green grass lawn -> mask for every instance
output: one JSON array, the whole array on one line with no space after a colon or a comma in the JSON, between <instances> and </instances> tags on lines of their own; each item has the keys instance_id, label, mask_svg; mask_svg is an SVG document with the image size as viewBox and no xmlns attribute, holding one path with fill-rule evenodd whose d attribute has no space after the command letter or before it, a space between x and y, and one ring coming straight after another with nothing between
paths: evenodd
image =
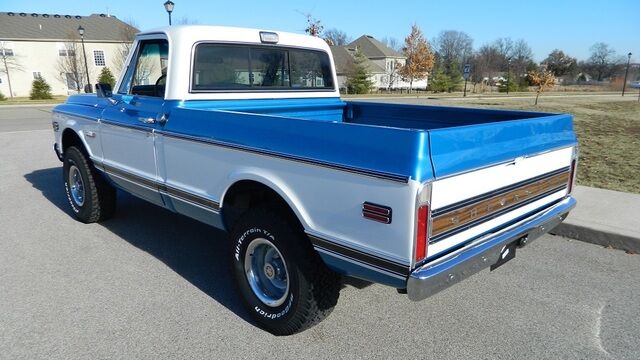
<instances>
[{"instance_id":1,"label":"green grass lawn","mask_svg":"<svg viewBox=\"0 0 640 360\"><path fill-rule=\"evenodd\" d=\"M11 98L7 97L6 100L0 101L0 106L5 105L17 105L40 104L55 104L64 102L67 98L67 96L53 96L53 99L43 100L32 100L27 97L17 97Z\"/></svg>"},{"instance_id":2,"label":"green grass lawn","mask_svg":"<svg viewBox=\"0 0 640 360\"><path fill-rule=\"evenodd\" d=\"M463 102L446 101L446 105L518 109L536 111L570 113L574 115L574 123L580 146L580 154L577 184L626 192L640 193L640 104L635 97L616 98L612 97L592 98L575 98L571 97L555 98L542 95L538 106L534 106L532 100L526 99L508 100L510 99L488 100L471 99ZM444 100L437 103L445 105Z\"/></svg>"}]
</instances>

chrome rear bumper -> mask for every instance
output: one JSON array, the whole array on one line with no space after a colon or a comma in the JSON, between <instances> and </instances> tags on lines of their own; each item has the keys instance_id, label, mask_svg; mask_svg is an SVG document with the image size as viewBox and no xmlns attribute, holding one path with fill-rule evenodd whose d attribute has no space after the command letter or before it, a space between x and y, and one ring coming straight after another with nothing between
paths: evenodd
<instances>
[{"instance_id":1,"label":"chrome rear bumper","mask_svg":"<svg viewBox=\"0 0 640 360\"><path fill-rule=\"evenodd\" d=\"M562 222L569 212L576 205L576 201L572 197L568 197L540 213L534 215L495 233L489 234L452 253L424 265L412 272L407 281L407 294L410 299L416 301L422 300L443 290L498 262L504 247L516 240L526 238L527 243L541 236Z\"/></svg>"}]
</instances>

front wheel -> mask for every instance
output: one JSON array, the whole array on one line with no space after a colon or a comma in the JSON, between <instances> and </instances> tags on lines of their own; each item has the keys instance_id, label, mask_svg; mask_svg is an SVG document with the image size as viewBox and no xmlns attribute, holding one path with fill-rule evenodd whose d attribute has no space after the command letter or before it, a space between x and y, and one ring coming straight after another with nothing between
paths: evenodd
<instances>
[{"instance_id":1,"label":"front wheel","mask_svg":"<svg viewBox=\"0 0 640 360\"><path fill-rule=\"evenodd\" d=\"M116 191L96 170L82 151L74 146L65 149L63 163L63 178L65 190L71 208L77 218L82 222L89 223L105 220L112 216L115 210L116 196Z\"/></svg>"},{"instance_id":2,"label":"front wheel","mask_svg":"<svg viewBox=\"0 0 640 360\"><path fill-rule=\"evenodd\" d=\"M241 218L230 235L234 245L233 252L233 268L238 288L248 310L259 325L266 330L276 335L288 335L301 331L314 325L330 314L337 302L340 284L338 275L327 269L311 246L305 234L279 214L268 209L250 209Z\"/></svg>"}]
</instances>

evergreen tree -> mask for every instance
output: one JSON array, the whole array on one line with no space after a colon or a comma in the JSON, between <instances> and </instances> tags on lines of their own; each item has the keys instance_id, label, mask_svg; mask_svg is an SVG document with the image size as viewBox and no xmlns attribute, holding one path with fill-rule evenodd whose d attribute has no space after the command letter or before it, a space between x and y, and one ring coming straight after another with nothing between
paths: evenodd
<instances>
[{"instance_id":1,"label":"evergreen tree","mask_svg":"<svg viewBox=\"0 0 640 360\"><path fill-rule=\"evenodd\" d=\"M104 67L101 71L98 79L98 83L105 84L109 84L113 89L115 86L116 80L112 73L108 67Z\"/></svg>"},{"instance_id":2,"label":"evergreen tree","mask_svg":"<svg viewBox=\"0 0 640 360\"><path fill-rule=\"evenodd\" d=\"M49 84L39 75L32 83L32 89L30 95L30 99L34 100L39 99L52 99L51 88Z\"/></svg>"},{"instance_id":3,"label":"evergreen tree","mask_svg":"<svg viewBox=\"0 0 640 360\"><path fill-rule=\"evenodd\" d=\"M432 77L429 83L429 89L434 92L447 92L451 88L452 84L450 77L443 72L439 71Z\"/></svg>"},{"instance_id":4,"label":"evergreen tree","mask_svg":"<svg viewBox=\"0 0 640 360\"><path fill-rule=\"evenodd\" d=\"M365 94L369 92L373 86L373 83L370 78L370 74L367 67L367 63L368 59L357 49L354 58L354 63L353 68L347 79L347 88L349 93L356 94Z\"/></svg>"}]
</instances>

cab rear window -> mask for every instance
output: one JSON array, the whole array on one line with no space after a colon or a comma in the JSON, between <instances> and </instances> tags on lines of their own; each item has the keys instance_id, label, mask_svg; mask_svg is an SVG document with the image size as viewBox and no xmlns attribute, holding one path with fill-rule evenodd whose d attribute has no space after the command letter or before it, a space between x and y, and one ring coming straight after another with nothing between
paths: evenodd
<instances>
[{"instance_id":1,"label":"cab rear window","mask_svg":"<svg viewBox=\"0 0 640 360\"><path fill-rule=\"evenodd\" d=\"M232 45L224 44L198 44L195 51L191 91L213 91L224 90L229 91L284 90L288 91L303 90L334 90L333 79L329 57L327 53L321 51L269 46Z\"/></svg>"}]
</instances>

